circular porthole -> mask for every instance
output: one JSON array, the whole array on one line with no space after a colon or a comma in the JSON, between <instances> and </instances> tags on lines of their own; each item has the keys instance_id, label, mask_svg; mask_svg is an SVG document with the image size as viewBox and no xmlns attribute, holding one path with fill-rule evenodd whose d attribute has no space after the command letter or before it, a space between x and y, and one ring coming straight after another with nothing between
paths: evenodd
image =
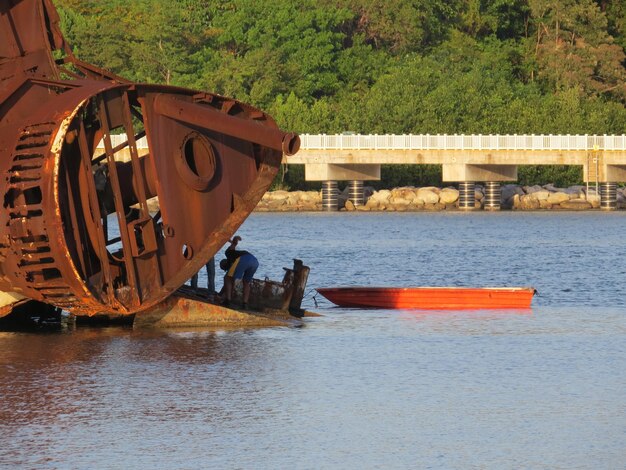
<instances>
[{"instance_id":1,"label":"circular porthole","mask_svg":"<svg viewBox=\"0 0 626 470\"><path fill-rule=\"evenodd\" d=\"M181 177L188 186L198 191L203 191L207 189L215 176L217 164L216 160L216 156L212 145L208 139L202 135L196 132L191 132L184 140L176 159L176 163L177 169Z\"/></svg>"},{"instance_id":2,"label":"circular porthole","mask_svg":"<svg viewBox=\"0 0 626 470\"><path fill-rule=\"evenodd\" d=\"M191 260L192 259L194 255L194 251L192 246L188 244L184 244L182 247L182 254L183 258L187 260Z\"/></svg>"}]
</instances>

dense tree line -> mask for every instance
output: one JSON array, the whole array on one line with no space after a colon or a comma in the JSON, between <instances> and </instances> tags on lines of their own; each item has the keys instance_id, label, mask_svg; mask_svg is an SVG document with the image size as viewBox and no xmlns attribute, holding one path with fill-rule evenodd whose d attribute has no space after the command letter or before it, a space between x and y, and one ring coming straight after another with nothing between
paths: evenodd
<instances>
[{"instance_id":1,"label":"dense tree line","mask_svg":"<svg viewBox=\"0 0 626 470\"><path fill-rule=\"evenodd\" d=\"M56 0L67 36L79 57L136 81L165 83L212 91L244 100L273 114L281 126L301 133L506 133L623 134L626 130L626 4L621 0L270 0L257 2L243 0ZM383 168L383 185L439 184L439 169L426 167L392 168ZM582 179L580 168L520 168L520 182L570 184ZM292 167L284 179L293 188L303 186L301 170Z\"/></svg>"}]
</instances>

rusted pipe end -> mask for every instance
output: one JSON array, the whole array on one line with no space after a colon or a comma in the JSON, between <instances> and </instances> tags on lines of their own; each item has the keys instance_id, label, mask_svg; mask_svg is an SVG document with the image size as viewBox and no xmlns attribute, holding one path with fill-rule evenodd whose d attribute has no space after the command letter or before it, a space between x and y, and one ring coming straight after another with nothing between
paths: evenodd
<instances>
[{"instance_id":1,"label":"rusted pipe end","mask_svg":"<svg viewBox=\"0 0 626 470\"><path fill-rule=\"evenodd\" d=\"M285 155L291 156L297 153L300 148L301 141L298 135L294 133L286 133L282 141L282 150Z\"/></svg>"}]
</instances>

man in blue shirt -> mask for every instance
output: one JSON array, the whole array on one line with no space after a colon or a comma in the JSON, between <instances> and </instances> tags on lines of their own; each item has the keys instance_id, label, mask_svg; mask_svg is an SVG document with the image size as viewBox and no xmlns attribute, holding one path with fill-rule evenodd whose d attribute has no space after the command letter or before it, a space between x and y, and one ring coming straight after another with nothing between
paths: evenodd
<instances>
[{"instance_id":1,"label":"man in blue shirt","mask_svg":"<svg viewBox=\"0 0 626 470\"><path fill-rule=\"evenodd\" d=\"M258 268L259 263L256 257L247 251L243 250L236 250L238 243L242 240L240 236L236 236L230 241L231 245L227 249L225 253L227 259L220 261L220 267L227 272L224 279L224 291L225 298L224 305L229 306L232 298L235 280L241 279L243 284L243 309L247 308L250 294L250 284L255 273Z\"/></svg>"}]
</instances>

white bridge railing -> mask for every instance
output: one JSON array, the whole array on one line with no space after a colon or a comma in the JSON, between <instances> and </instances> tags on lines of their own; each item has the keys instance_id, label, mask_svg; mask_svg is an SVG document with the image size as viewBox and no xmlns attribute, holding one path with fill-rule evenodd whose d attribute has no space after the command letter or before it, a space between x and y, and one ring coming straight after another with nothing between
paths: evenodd
<instances>
[{"instance_id":1,"label":"white bridge railing","mask_svg":"<svg viewBox=\"0 0 626 470\"><path fill-rule=\"evenodd\" d=\"M626 151L626 135L427 135L362 135L358 134L318 135L301 134L301 149L340 149L423 150L609 150Z\"/></svg>"},{"instance_id":2,"label":"white bridge railing","mask_svg":"<svg viewBox=\"0 0 626 470\"><path fill-rule=\"evenodd\" d=\"M315 150L321 149L402 150L550 150L587 150L626 151L626 135L427 135L375 135L345 134L329 135L321 134L317 135L303 134L301 138L301 148ZM126 135L112 135L112 143L114 147L126 141ZM145 137L137 141L137 148L147 148L147 142Z\"/></svg>"}]
</instances>

